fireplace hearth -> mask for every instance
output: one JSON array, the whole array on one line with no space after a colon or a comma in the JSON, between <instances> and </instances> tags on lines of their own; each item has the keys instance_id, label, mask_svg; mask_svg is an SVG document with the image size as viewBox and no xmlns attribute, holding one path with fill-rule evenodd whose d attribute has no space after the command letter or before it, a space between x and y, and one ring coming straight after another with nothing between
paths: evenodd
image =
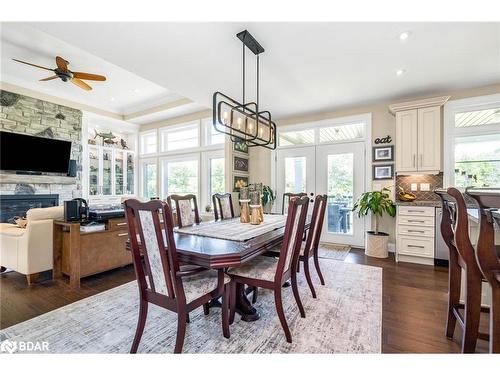
<instances>
[{"instance_id":1,"label":"fireplace hearth","mask_svg":"<svg viewBox=\"0 0 500 375\"><path fill-rule=\"evenodd\" d=\"M0 222L5 223L14 223L14 217L24 217L29 209L34 208L50 207L59 205L59 194L48 194L44 195L40 194L20 194L18 195L0 195Z\"/></svg>"}]
</instances>

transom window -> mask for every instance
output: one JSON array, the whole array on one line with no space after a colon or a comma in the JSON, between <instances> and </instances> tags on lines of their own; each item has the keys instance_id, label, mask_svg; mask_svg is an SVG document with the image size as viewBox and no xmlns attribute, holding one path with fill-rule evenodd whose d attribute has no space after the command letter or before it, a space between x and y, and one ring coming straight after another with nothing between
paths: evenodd
<instances>
[{"instance_id":1,"label":"transom window","mask_svg":"<svg viewBox=\"0 0 500 375\"><path fill-rule=\"evenodd\" d=\"M358 139L363 139L365 135L365 128L364 123L356 123L352 124L339 125L328 127L324 127L319 129L319 143L330 143L346 141Z\"/></svg>"},{"instance_id":2,"label":"transom window","mask_svg":"<svg viewBox=\"0 0 500 375\"><path fill-rule=\"evenodd\" d=\"M193 148L199 147L199 123L195 123L184 126L172 128L165 128L160 130L161 144L161 150L162 152Z\"/></svg>"},{"instance_id":3,"label":"transom window","mask_svg":"<svg viewBox=\"0 0 500 375\"><path fill-rule=\"evenodd\" d=\"M307 129L309 130L291 131L279 132L279 146L286 146L306 144L314 144L315 133L314 129Z\"/></svg>"}]
</instances>

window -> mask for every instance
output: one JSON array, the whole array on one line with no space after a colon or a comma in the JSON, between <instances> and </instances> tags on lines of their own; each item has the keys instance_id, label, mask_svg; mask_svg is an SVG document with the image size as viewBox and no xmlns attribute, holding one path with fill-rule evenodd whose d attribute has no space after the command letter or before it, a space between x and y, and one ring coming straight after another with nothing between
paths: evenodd
<instances>
[{"instance_id":1,"label":"window","mask_svg":"<svg viewBox=\"0 0 500 375\"><path fill-rule=\"evenodd\" d=\"M295 193L306 192L306 157L289 157L285 158L285 191Z\"/></svg>"},{"instance_id":2,"label":"window","mask_svg":"<svg viewBox=\"0 0 500 375\"><path fill-rule=\"evenodd\" d=\"M225 140L225 134L222 133L216 130L213 125L212 118L207 118L209 119L204 119L202 122L205 135L205 143L207 146L214 145L219 145L224 144Z\"/></svg>"},{"instance_id":3,"label":"window","mask_svg":"<svg viewBox=\"0 0 500 375\"><path fill-rule=\"evenodd\" d=\"M209 196L212 197L215 193L222 194L225 192L225 160L222 156L222 158L210 158L210 189Z\"/></svg>"},{"instance_id":4,"label":"window","mask_svg":"<svg viewBox=\"0 0 500 375\"><path fill-rule=\"evenodd\" d=\"M192 155L181 158L169 159L164 160L162 165L163 171L161 185L162 183L162 196L165 197L174 194L182 195L193 194L199 197L199 164L198 155Z\"/></svg>"},{"instance_id":5,"label":"window","mask_svg":"<svg viewBox=\"0 0 500 375\"><path fill-rule=\"evenodd\" d=\"M445 143L444 155L451 155L451 160L445 160L445 184L462 188L471 186L482 187L500 187L500 95L485 96L452 101L445 105L445 122L444 137Z\"/></svg>"},{"instance_id":6,"label":"window","mask_svg":"<svg viewBox=\"0 0 500 375\"><path fill-rule=\"evenodd\" d=\"M364 132L365 128L364 123L356 123L352 124L340 125L335 126L320 128L319 131L319 143L330 143L362 139L365 137Z\"/></svg>"},{"instance_id":7,"label":"window","mask_svg":"<svg viewBox=\"0 0 500 375\"><path fill-rule=\"evenodd\" d=\"M280 132L278 140L279 140L279 146L287 146L305 144L314 144L315 133L315 129L309 129L307 130Z\"/></svg>"},{"instance_id":8,"label":"window","mask_svg":"<svg viewBox=\"0 0 500 375\"><path fill-rule=\"evenodd\" d=\"M194 148L199 147L199 125L200 124L196 123L184 125L167 128L160 129L161 143L161 151L163 152L177 150Z\"/></svg>"},{"instance_id":9,"label":"window","mask_svg":"<svg viewBox=\"0 0 500 375\"><path fill-rule=\"evenodd\" d=\"M140 154L143 155L148 154L152 154L157 152L157 132L155 129L154 131L150 131L146 132L140 134Z\"/></svg>"},{"instance_id":10,"label":"window","mask_svg":"<svg viewBox=\"0 0 500 375\"><path fill-rule=\"evenodd\" d=\"M157 166L156 161L142 161L141 175L143 194L143 198L149 198L158 197L157 190Z\"/></svg>"}]
</instances>

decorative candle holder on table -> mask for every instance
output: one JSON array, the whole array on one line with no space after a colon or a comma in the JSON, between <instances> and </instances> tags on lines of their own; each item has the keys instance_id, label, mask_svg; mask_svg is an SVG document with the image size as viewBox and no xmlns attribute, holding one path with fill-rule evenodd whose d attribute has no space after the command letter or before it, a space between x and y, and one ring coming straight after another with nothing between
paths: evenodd
<instances>
[{"instance_id":1,"label":"decorative candle holder on table","mask_svg":"<svg viewBox=\"0 0 500 375\"><path fill-rule=\"evenodd\" d=\"M263 216L262 211L263 213L261 202L260 192L258 191L251 191L250 194L250 200L251 218L250 223L254 225L257 225L263 222Z\"/></svg>"},{"instance_id":2,"label":"decorative candle holder on table","mask_svg":"<svg viewBox=\"0 0 500 375\"><path fill-rule=\"evenodd\" d=\"M249 204L251 201L249 198L249 191L248 187L241 187L240 190L239 203L240 201L240 222L243 223L249 223L250 221L250 211Z\"/></svg>"}]
</instances>

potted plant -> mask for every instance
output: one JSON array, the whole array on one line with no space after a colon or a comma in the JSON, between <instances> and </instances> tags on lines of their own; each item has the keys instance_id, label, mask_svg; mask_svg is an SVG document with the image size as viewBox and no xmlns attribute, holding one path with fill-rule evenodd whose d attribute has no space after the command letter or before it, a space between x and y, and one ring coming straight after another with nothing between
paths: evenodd
<instances>
[{"instance_id":1,"label":"potted plant","mask_svg":"<svg viewBox=\"0 0 500 375\"><path fill-rule=\"evenodd\" d=\"M276 197L275 193L270 186L266 185L263 185L262 192L261 200L262 206L264 209L267 205L269 207L268 208L267 212L271 212L273 204L276 199Z\"/></svg>"},{"instance_id":2,"label":"potted plant","mask_svg":"<svg viewBox=\"0 0 500 375\"><path fill-rule=\"evenodd\" d=\"M365 254L369 256L384 258L388 257L388 234L379 231L379 221L385 212L391 217L395 217L396 213L396 208L393 201L390 197L390 191L388 188L384 188L379 191L365 192L356 202L352 210L358 212L358 217L366 216L370 213L375 217L375 226L374 231L368 231L367 234L365 244Z\"/></svg>"}]
</instances>

